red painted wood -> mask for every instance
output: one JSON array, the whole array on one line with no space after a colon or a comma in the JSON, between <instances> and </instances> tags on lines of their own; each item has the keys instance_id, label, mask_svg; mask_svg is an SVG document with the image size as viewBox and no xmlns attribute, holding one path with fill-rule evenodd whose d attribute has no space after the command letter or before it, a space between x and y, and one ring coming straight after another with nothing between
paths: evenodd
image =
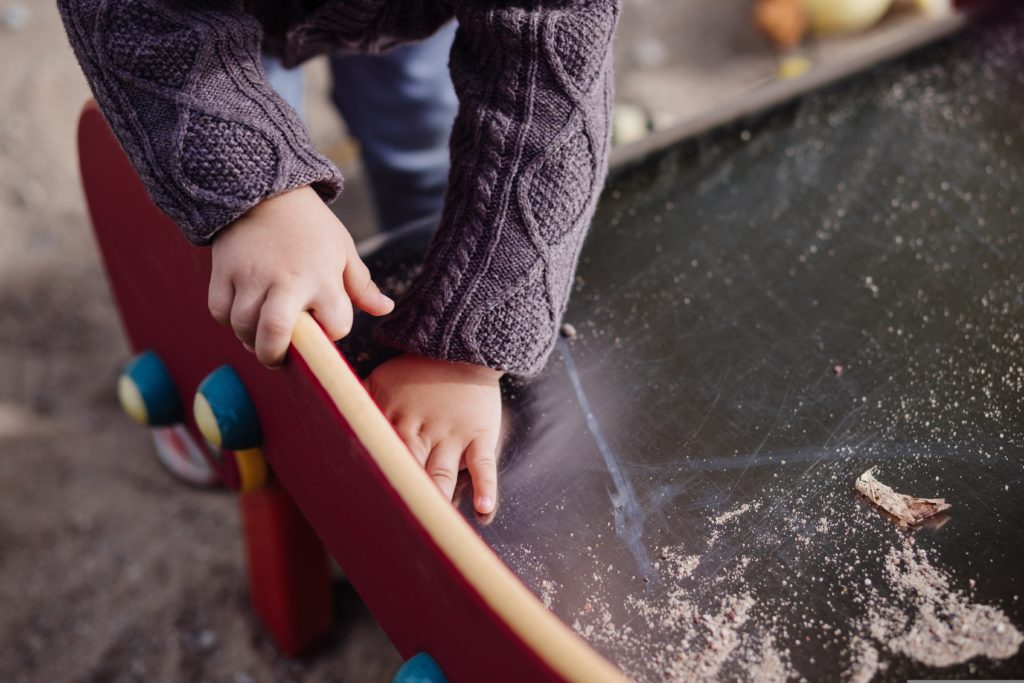
<instances>
[{"instance_id":1,"label":"red painted wood","mask_svg":"<svg viewBox=\"0 0 1024 683\"><path fill-rule=\"evenodd\" d=\"M387 481L296 353L282 370L268 371L243 349L231 331L217 324L207 313L206 294L210 268L209 250L190 247L170 220L154 207L95 106L88 106L80 121L79 142L83 182L95 231L127 335L135 349L154 349L164 360L187 404L203 376L221 364L230 363L243 378L261 418L265 438L264 453L285 488L402 654L408 656L424 650L433 656L451 681L545 681L559 678L491 609L443 555Z\"/></svg>"},{"instance_id":2,"label":"red painted wood","mask_svg":"<svg viewBox=\"0 0 1024 683\"><path fill-rule=\"evenodd\" d=\"M254 608L272 633L275 642L285 654L294 657L307 654L323 641L332 624L332 610L329 563L323 545L282 486L275 481L266 487L240 496L240 509L243 521L250 597Z\"/></svg>"}]
</instances>

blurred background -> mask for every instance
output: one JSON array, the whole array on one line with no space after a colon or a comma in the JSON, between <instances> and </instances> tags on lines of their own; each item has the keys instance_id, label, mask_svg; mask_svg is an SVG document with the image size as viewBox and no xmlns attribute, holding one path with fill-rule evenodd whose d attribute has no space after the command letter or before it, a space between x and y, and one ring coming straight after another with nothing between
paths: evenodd
<instances>
[{"instance_id":1,"label":"blurred background","mask_svg":"<svg viewBox=\"0 0 1024 683\"><path fill-rule=\"evenodd\" d=\"M296 663L278 655L247 603L237 503L232 493L190 490L166 474L153 455L149 435L122 416L113 392L118 372L129 355L98 259L79 186L75 141L76 118L89 91L67 42L52 0L0 1L0 681L388 681L401 659L351 589L339 580L335 596L338 621L330 639L316 656ZM625 163L654 146L702 130L956 29L962 21L944 2L872 0L626 0L617 40L616 163ZM323 59L305 66L309 125L315 141L346 173L346 192L334 208L357 238L374 234L376 221L358 149L328 100L329 72ZM825 35L801 10L801 3L857 6L861 17L836 35Z\"/></svg>"}]
</instances>

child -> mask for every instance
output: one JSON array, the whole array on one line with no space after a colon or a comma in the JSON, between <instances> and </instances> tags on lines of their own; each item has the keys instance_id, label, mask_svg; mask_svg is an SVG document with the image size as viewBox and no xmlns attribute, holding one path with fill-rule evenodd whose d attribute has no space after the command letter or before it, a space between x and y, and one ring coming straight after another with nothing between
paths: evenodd
<instances>
[{"instance_id":1,"label":"child","mask_svg":"<svg viewBox=\"0 0 1024 683\"><path fill-rule=\"evenodd\" d=\"M576 261L605 175L611 100L611 42L620 0L57 0L68 34L101 109L156 203L175 220L191 243L213 246L209 310L268 366L281 363L299 312L309 310L332 339L344 337L351 329L353 305L374 316L388 315L378 327L378 339L405 352L378 367L367 380L367 388L415 456L450 500L459 468L470 469L476 511L490 514L496 501L496 458L501 415L499 380L504 372L530 376L540 370L549 354L570 292ZM345 228L325 205L341 192L341 173L314 148L296 115L268 86L260 65L261 46L290 66L322 53L377 52L431 35L454 17L460 23L449 64L461 107L451 136L451 170L441 223L420 275L397 307L374 285Z\"/></svg>"}]
</instances>

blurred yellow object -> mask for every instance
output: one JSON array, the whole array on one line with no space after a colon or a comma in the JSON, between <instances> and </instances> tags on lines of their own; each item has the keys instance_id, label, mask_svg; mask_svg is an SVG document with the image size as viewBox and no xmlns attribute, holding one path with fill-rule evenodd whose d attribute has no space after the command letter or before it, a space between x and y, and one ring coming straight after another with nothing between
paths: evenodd
<instances>
[{"instance_id":1,"label":"blurred yellow object","mask_svg":"<svg viewBox=\"0 0 1024 683\"><path fill-rule=\"evenodd\" d=\"M616 103L613 115L613 140L615 145L622 145L632 143L645 137L651 130L650 118L645 110L641 106L625 103Z\"/></svg>"},{"instance_id":2,"label":"blurred yellow object","mask_svg":"<svg viewBox=\"0 0 1024 683\"><path fill-rule=\"evenodd\" d=\"M953 0L913 0L914 6L927 16L934 18L946 16L953 12Z\"/></svg>"},{"instance_id":3,"label":"blurred yellow object","mask_svg":"<svg viewBox=\"0 0 1024 683\"><path fill-rule=\"evenodd\" d=\"M801 76L810 70L813 64L808 58L800 55L791 55L783 58L780 62L777 71L777 77L780 79L792 79Z\"/></svg>"},{"instance_id":4,"label":"blurred yellow object","mask_svg":"<svg viewBox=\"0 0 1024 683\"><path fill-rule=\"evenodd\" d=\"M857 32L867 29L879 21L892 5L892 0L803 0L803 5L813 30L820 34Z\"/></svg>"}]
</instances>

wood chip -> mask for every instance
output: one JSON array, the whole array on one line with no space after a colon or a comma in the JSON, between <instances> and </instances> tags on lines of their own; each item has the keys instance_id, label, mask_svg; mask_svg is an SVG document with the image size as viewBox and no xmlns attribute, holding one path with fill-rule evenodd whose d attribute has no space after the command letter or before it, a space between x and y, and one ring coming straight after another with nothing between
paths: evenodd
<instances>
[{"instance_id":1,"label":"wood chip","mask_svg":"<svg viewBox=\"0 0 1024 683\"><path fill-rule=\"evenodd\" d=\"M914 526L935 515L952 507L943 499L935 499L919 498L905 494L898 493L892 488L878 481L875 477L875 467L868 470L858 477L855 483L856 490L877 506L892 516L899 527Z\"/></svg>"}]
</instances>

